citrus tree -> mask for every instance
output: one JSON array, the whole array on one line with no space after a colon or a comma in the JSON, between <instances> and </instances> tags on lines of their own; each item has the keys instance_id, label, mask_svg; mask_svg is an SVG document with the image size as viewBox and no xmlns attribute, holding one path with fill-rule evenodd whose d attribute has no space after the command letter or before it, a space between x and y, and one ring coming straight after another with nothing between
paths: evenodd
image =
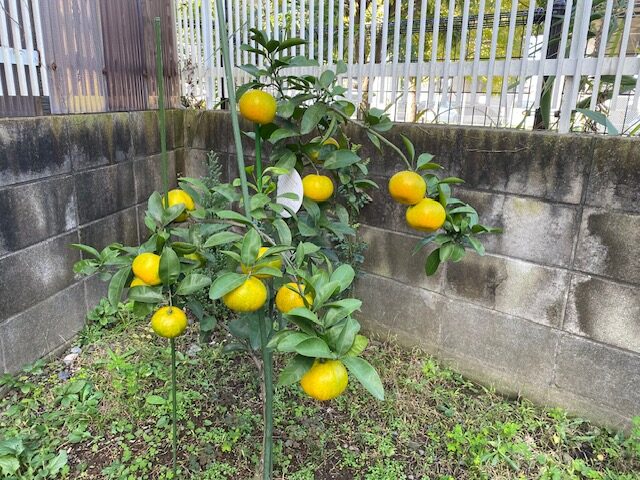
<instances>
[{"instance_id":1,"label":"citrus tree","mask_svg":"<svg viewBox=\"0 0 640 480\"><path fill-rule=\"evenodd\" d=\"M264 408L263 479L271 478L272 464L273 351L290 357L276 382L283 387L297 383L310 397L324 402L342 394L353 377L376 399L384 400L384 387L376 370L361 356L369 343L354 315L363 303L352 295L356 260L343 252L357 243L358 211L371 200L366 190L378 187L368 176L369 159L360 155L361 147L347 136L345 127L351 122L356 107L342 96L346 92L337 79L346 70L343 62L317 76L286 74L291 67L316 65L311 60L286 54L291 47L304 43L301 39L270 40L263 31L252 29L252 44L242 47L262 57L261 68L251 65L242 66L254 79L237 89L239 113L255 127L247 133L255 144L255 165L244 166L233 88L230 97L240 177L212 187L200 179L182 178L179 189L150 195L144 220L151 237L140 246L109 245L100 252L88 245L77 245L88 257L74 266L77 273L98 273L109 282L108 299L115 305L126 295L139 315L151 315L151 325L156 334L170 339L173 364L174 430L174 473L176 468L175 389L175 338L185 331L188 311L203 331L211 331L217 322L195 295L207 288L210 301L221 302L237 315L224 326L236 339L224 348L229 352L244 352L259 365ZM390 178L388 188L393 199L408 206L406 220L410 226L425 233L416 250L434 241L438 246L426 257L425 274L434 274L441 262L462 260L467 247L485 253L477 235L498 230L479 225L477 211L451 194L451 185L462 182L458 177L439 178L440 167L427 152L417 155L411 141L404 136L402 150L383 136L393 125L384 111L372 109L357 123L379 150L386 145L406 163L406 169ZM214 250L229 261L212 275L203 274ZM227 199L228 207L221 207L211 197ZM281 188L283 177L294 183L292 188Z\"/></svg>"}]
</instances>

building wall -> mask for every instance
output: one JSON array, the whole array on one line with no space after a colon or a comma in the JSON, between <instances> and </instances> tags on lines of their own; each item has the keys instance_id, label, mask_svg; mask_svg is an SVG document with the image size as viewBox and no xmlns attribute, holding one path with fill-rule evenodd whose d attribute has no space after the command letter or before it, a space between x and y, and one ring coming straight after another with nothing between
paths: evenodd
<instances>
[{"instance_id":1,"label":"building wall","mask_svg":"<svg viewBox=\"0 0 640 480\"><path fill-rule=\"evenodd\" d=\"M73 265L83 254L69 246L73 243L87 243L100 248L115 241L136 245L145 234L142 218L148 197L153 190L160 188L160 147L156 112L143 112L56 116L0 120L0 293L0 372L13 371L51 352L75 335L83 325L87 311L95 306L105 291L105 285L96 278L79 279L74 276ZM170 170L175 178L175 157L181 157L183 139L180 112L169 112L169 124L181 126L168 131Z\"/></svg>"}]
</instances>

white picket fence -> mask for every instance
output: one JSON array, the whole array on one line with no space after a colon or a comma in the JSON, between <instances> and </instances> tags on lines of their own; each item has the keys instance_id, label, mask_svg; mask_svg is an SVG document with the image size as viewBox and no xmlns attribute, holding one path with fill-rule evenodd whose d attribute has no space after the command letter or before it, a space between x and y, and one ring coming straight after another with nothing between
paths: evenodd
<instances>
[{"instance_id":1,"label":"white picket fence","mask_svg":"<svg viewBox=\"0 0 640 480\"><path fill-rule=\"evenodd\" d=\"M0 64L2 64L2 75L0 75L0 96L48 96L49 92L46 68L39 68L45 64L42 26L39 0L0 0Z\"/></svg>"},{"instance_id":2,"label":"white picket fence","mask_svg":"<svg viewBox=\"0 0 640 480\"><path fill-rule=\"evenodd\" d=\"M396 121L417 121L532 128L545 76L555 76L551 101L554 125L561 133L569 131L577 116L571 114L579 103L589 109L603 111L618 130L627 132L640 122L638 106L640 93L640 0L607 0L594 6L594 0L567 0L564 5L547 0L545 8L537 8L535 0L448 0L224 0L230 35L227 39L235 66L257 63L254 55L239 48L248 38L248 28L256 27L277 38L299 36L308 40L308 45L298 47L294 53L317 59L321 67L308 70L316 74L343 59L349 68L341 80L348 89L345 97L359 104L365 95L369 106L389 109ZM219 33L215 26L217 11L214 0L176 0L177 42L185 95L214 107L225 97ZM234 80L240 84L248 79L248 75L236 67ZM548 58L548 47L556 44L560 53L557 58ZM600 19L590 19L592 12L599 12ZM635 88L629 88L630 77L635 81ZM554 26L559 19L563 20L560 28Z\"/></svg>"}]
</instances>

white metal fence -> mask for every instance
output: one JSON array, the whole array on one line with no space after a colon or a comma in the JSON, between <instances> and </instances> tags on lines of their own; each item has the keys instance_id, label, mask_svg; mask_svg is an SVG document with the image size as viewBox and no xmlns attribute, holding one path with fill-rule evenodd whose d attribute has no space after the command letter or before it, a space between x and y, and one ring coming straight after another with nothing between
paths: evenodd
<instances>
[{"instance_id":1,"label":"white metal fence","mask_svg":"<svg viewBox=\"0 0 640 480\"><path fill-rule=\"evenodd\" d=\"M0 74L0 96L49 96L46 68L40 68L45 62L43 44L43 34L39 2L38 0L0 0L0 63L2 67Z\"/></svg>"},{"instance_id":2,"label":"white metal fence","mask_svg":"<svg viewBox=\"0 0 640 480\"><path fill-rule=\"evenodd\" d=\"M640 0L424 0L224 0L230 35L228 40L235 66L257 63L254 55L238 48L248 40L248 28L256 27L278 38L298 36L308 39L308 46L298 46L295 53L319 60L320 67L310 70L317 73L341 60L346 62L348 69L342 80L348 90L345 96L355 102L381 108L389 107L394 120L531 128L550 117L550 127L563 132L587 128L604 131L591 112L599 112L610 121L607 131L634 133L640 124ZM219 33L215 27L217 12L214 0L176 0L178 48L185 97L212 107L225 97ZM248 80L246 73L235 68L236 83ZM580 108L587 116L575 112Z\"/></svg>"}]
</instances>

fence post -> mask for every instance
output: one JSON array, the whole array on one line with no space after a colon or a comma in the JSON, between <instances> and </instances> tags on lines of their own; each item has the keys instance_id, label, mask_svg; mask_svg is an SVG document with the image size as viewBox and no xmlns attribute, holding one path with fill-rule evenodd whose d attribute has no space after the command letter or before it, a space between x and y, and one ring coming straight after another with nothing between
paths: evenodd
<instances>
[{"instance_id":1,"label":"fence post","mask_svg":"<svg viewBox=\"0 0 640 480\"><path fill-rule=\"evenodd\" d=\"M204 42L204 53L206 84L206 106L209 110L215 105L214 97L215 99L213 72L213 58L214 54L213 41L212 9L210 0L202 0L202 14L201 18L202 24L202 34Z\"/></svg>"},{"instance_id":2,"label":"fence post","mask_svg":"<svg viewBox=\"0 0 640 480\"><path fill-rule=\"evenodd\" d=\"M556 19L551 25L545 58L557 60L563 22L563 16L560 14L565 11L566 4L566 0L554 0L552 10L552 14ZM545 123L545 117L550 118L551 101L553 86L556 77L544 76L544 78L540 92L536 92L540 98L539 106L535 112L533 130L548 129L547 121Z\"/></svg>"}]
</instances>

